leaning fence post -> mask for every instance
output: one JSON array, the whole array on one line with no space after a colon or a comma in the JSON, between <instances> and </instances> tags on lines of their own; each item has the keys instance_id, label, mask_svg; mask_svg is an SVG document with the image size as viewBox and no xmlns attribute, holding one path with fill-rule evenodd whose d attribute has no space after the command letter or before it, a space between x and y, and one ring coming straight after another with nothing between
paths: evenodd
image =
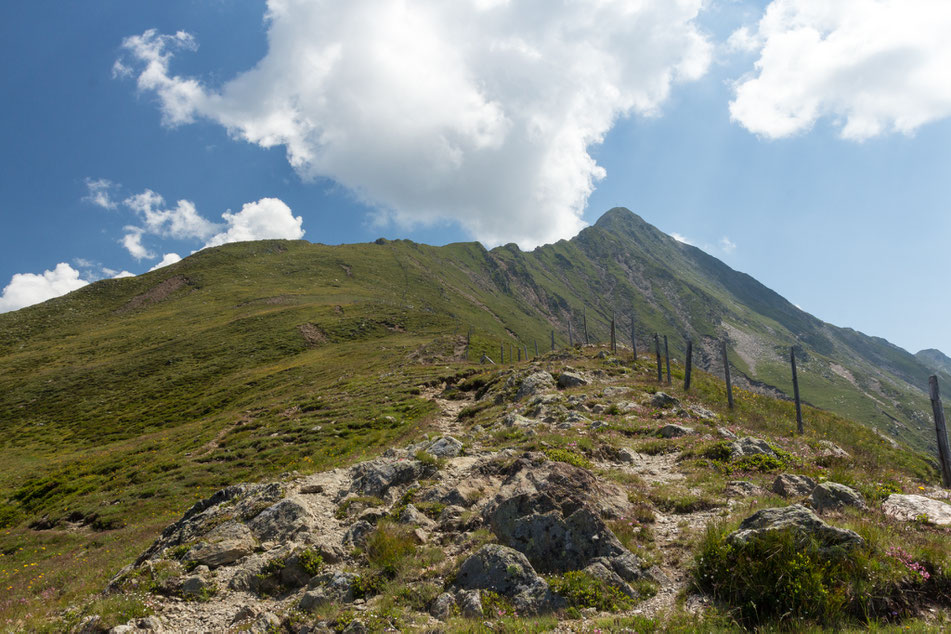
<instances>
[{"instance_id":1,"label":"leaning fence post","mask_svg":"<svg viewBox=\"0 0 951 634\"><path fill-rule=\"evenodd\" d=\"M555 341L554 330L551 330L551 351L554 352L555 350Z\"/></svg>"},{"instance_id":2,"label":"leaning fence post","mask_svg":"<svg viewBox=\"0 0 951 634\"><path fill-rule=\"evenodd\" d=\"M937 438L939 461L941 467L943 487L947 488L951 488L951 449L949 449L949 444L943 407L941 403L937 376L933 375L929 378L930 390L930 396L933 409Z\"/></svg>"},{"instance_id":3,"label":"leaning fence post","mask_svg":"<svg viewBox=\"0 0 951 634\"><path fill-rule=\"evenodd\" d=\"M731 379L726 341L721 341L722 354L724 367L724 372L729 408L733 410L734 403Z\"/></svg>"},{"instance_id":4,"label":"leaning fence post","mask_svg":"<svg viewBox=\"0 0 951 634\"><path fill-rule=\"evenodd\" d=\"M569 348L573 348L574 347L573 340L573 336L571 322L569 317L568 324Z\"/></svg>"},{"instance_id":5,"label":"leaning fence post","mask_svg":"<svg viewBox=\"0 0 951 634\"><path fill-rule=\"evenodd\" d=\"M659 339L657 334L655 333L654 337L655 341L657 379L659 383L662 382L662 375L661 356Z\"/></svg>"},{"instance_id":6,"label":"leaning fence post","mask_svg":"<svg viewBox=\"0 0 951 634\"><path fill-rule=\"evenodd\" d=\"M504 364L504 344L500 344L500 364Z\"/></svg>"},{"instance_id":7,"label":"leaning fence post","mask_svg":"<svg viewBox=\"0 0 951 634\"><path fill-rule=\"evenodd\" d=\"M692 340L688 339L686 351L685 372L684 392L689 391L690 385L692 366Z\"/></svg>"},{"instance_id":8,"label":"leaning fence post","mask_svg":"<svg viewBox=\"0 0 951 634\"><path fill-rule=\"evenodd\" d=\"M794 346L790 348L790 354L795 404L797 427L798 434L804 434L804 426L803 422L800 396Z\"/></svg>"},{"instance_id":9,"label":"leaning fence post","mask_svg":"<svg viewBox=\"0 0 951 634\"><path fill-rule=\"evenodd\" d=\"M471 334L471 327L468 328L466 342L465 356L465 360L468 361L469 359L470 346Z\"/></svg>"},{"instance_id":10,"label":"leaning fence post","mask_svg":"<svg viewBox=\"0 0 951 634\"><path fill-rule=\"evenodd\" d=\"M538 348L537 339L533 339L535 352L535 357L537 358L539 355Z\"/></svg>"}]
</instances>

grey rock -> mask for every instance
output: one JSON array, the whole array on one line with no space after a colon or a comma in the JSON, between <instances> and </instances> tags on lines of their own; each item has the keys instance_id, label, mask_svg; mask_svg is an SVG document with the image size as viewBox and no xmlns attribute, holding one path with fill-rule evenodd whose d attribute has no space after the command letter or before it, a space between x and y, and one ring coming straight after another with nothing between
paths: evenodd
<instances>
[{"instance_id":1,"label":"grey rock","mask_svg":"<svg viewBox=\"0 0 951 634\"><path fill-rule=\"evenodd\" d=\"M156 616L148 616L136 620L135 624L138 629L147 631L160 632L164 632L164 627L160 619Z\"/></svg>"},{"instance_id":2,"label":"grey rock","mask_svg":"<svg viewBox=\"0 0 951 634\"><path fill-rule=\"evenodd\" d=\"M596 430L605 428L610 425L604 421L600 420L597 420L592 422L588 427L592 430Z\"/></svg>"},{"instance_id":3,"label":"grey rock","mask_svg":"<svg viewBox=\"0 0 951 634\"><path fill-rule=\"evenodd\" d=\"M903 521L914 521L923 520L939 526L951 526L951 505L943 502L919 495L892 494L883 502L882 509L885 514Z\"/></svg>"},{"instance_id":4,"label":"grey rock","mask_svg":"<svg viewBox=\"0 0 951 634\"><path fill-rule=\"evenodd\" d=\"M722 438L728 440L736 440L737 436L733 432L726 428L722 427L717 427L717 434Z\"/></svg>"},{"instance_id":5,"label":"grey rock","mask_svg":"<svg viewBox=\"0 0 951 634\"><path fill-rule=\"evenodd\" d=\"M335 571L322 574L313 578L308 585L308 590L321 590L334 601L339 602L348 603L354 601L354 586L359 575L349 572Z\"/></svg>"},{"instance_id":6,"label":"grey rock","mask_svg":"<svg viewBox=\"0 0 951 634\"><path fill-rule=\"evenodd\" d=\"M547 390L553 389L555 384L552 375L548 372L539 370L530 374L523 379L516 394L515 400L521 400Z\"/></svg>"},{"instance_id":7,"label":"grey rock","mask_svg":"<svg viewBox=\"0 0 951 634\"><path fill-rule=\"evenodd\" d=\"M765 490L751 482L742 480L728 481L725 490L725 494L729 497L750 497L759 496L766 493Z\"/></svg>"},{"instance_id":8,"label":"grey rock","mask_svg":"<svg viewBox=\"0 0 951 634\"><path fill-rule=\"evenodd\" d=\"M463 447L463 443L454 437L446 436L436 440L425 450L429 453L438 458L451 458L459 455Z\"/></svg>"},{"instance_id":9,"label":"grey rock","mask_svg":"<svg viewBox=\"0 0 951 634\"><path fill-rule=\"evenodd\" d=\"M827 440L821 440L818 442L819 456L824 458L843 459L847 459L851 458L851 455L835 443Z\"/></svg>"},{"instance_id":10,"label":"grey rock","mask_svg":"<svg viewBox=\"0 0 951 634\"><path fill-rule=\"evenodd\" d=\"M256 543L250 530L245 525L235 521L229 521L217 527L206 536L206 541L201 541L188 551L185 558L213 568L230 565L252 553Z\"/></svg>"},{"instance_id":11,"label":"grey rock","mask_svg":"<svg viewBox=\"0 0 951 634\"><path fill-rule=\"evenodd\" d=\"M212 591L214 587L213 582L207 581L199 575L193 575L184 579L182 583L181 590L185 596L195 598L200 597L203 593Z\"/></svg>"},{"instance_id":12,"label":"grey rock","mask_svg":"<svg viewBox=\"0 0 951 634\"><path fill-rule=\"evenodd\" d=\"M122 624L114 627L109 630L109 634L129 634L135 632L137 628L135 626L127 624Z\"/></svg>"},{"instance_id":13,"label":"grey rock","mask_svg":"<svg viewBox=\"0 0 951 634\"><path fill-rule=\"evenodd\" d=\"M602 395L606 398L610 398L618 396L625 394L630 391L630 388L626 387L608 386L610 387L605 387L602 391Z\"/></svg>"},{"instance_id":14,"label":"grey rock","mask_svg":"<svg viewBox=\"0 0 951 634\"><path fill-rule=\"evenodd\" d=\"M737 531L728 535L727 540L734 545L741 546L767 532L782 530L789 530L801 536L811 536L817 539L825 548L838 547L849 549L864 544L863 538L851 530L838 528L828 524L815 515L811 510L801 505L762 509L743 521Z\"/></svg>"},{"instance_id":15,"label":"grey rock","mask_svg":"<svg viewBox=\"0 0 951 634\"><path fill-rule=\"evenodd\" d=\"M430 615L441 621L445 621L452 616L453 608L456 608L456 601L452 594L444 592L435 599L430 606ZM481 604L480 606L480 617L481 615Z\"/></svg>"},{"instance_id":16,"label":"grey rock","mask_svg":"<svg viewBox=\"0 0 951 634\"><path fill-rule=\"evenodd\" d=\"M366 626L359 620L352 620L348 626L343 630L343 634L366 634L367 630Z\"/></svg>"},{"instance_id":17,"label":"grey rock","mask_svg":"<svg viewBox=\"0 0 951 634\"><path fill-rule=\"evenodd\" d=\"M715 420L717 417L716 413L699 405L689 405L687 409L690 415L700 420Z\"/></svg>"},{"instance_id":18,"label":"grey rock","mask_svg":"<svg viewBox=\"0 0 951 634\"><path fill-rule=\"evenodd\" d=\"M767 442L761 439L749 437L744 437L737 440L731 444L731 458L735 459L759 454L776 457L776 453L772 449Z\"/></svg>"},{"instance_id":19,"label":"grey rock","mask_svg":"<svg viewBox=\"0 0 951 634\"><path fill-rule=\"evenodd\" d=\"M782 474L775 478L771 487L772 492L783 497L804 497L809 495L816 486L816 482L809 477L804 475Z\"/></svg>"},{"instance_id":20,"label":"grey rock","mask_svg":"<svg viewBox=\"0 0 951 634\"><path fill-rule=\"evenodd\" d=\"M676 438L688 435L694 433L694 428L674 424L667 424L658 431L659 435L664 438Z\"/></svg>"},{"instance_id":21,"label":"grey rock","mask_svg":"<svg viewBox=\"0 0 951 634\"><path fill-rule=\"evenodd\" d=\"M264 612L258 616L256 620L252 624L248 631L257 634L266 634L266 633L278 631L281 626L281 621L278 616L271 612Z\"/></svg>"},{"instance_id":22,"label":"grey rock","mask_svg":"<svg viewBox=\"0 0 951 634\"><path fill-rule=\"evenodd\" d=\"M399 518L400 523L410 524L430 529L435 525L435 522L421 512L412 504L408 504L401 512Z\"/></svg>"},{"instance_id":23,"label":"grey rock","mask_svg":"<svg viewBox=\"0 0 951 634\"><path fill-rule=\"evenodd\" d=\"M260 541L292 541L294 537L311 531L314 526L314 519L311 513L304 504L293 497L288 497L267 508L255 517L248 525L252 534Z\"/></svg>"},{"instance_id":24,"label":"grey rock","mask_svg":"<svg viewBox=\"0 0 951 634\"><path fill-rule=\"evenodd\" d=\"M815 487L810 497L810 505L818 512L823 512L827 510L837 510L846 507L867 508L864 500L858 492L847 486L832 482L825 482Z\"/></svg>"},{"instance_id":25,"label":"grey rock","mask_svg":"<svg viewBox=\"0 0 951 634\"><path fill-rule=\"evenodd\" d=\"M510 412L503 417L502 421L503 425L510 427L531 428L538 424L538 421L534 420L513 412Z\"/></svg>"},{"instance_id":26,"label":"grey rock","mask_svg":"<svg viewBox=\"0 0 951 634\"><path fill-rule=\"evenodd\" d=\"M608 585L616 588L629 597L636 597L637 594L614 570L610 563L604 560L596 560L589 565L582 571L593 577L601 581Z\"/></svg>"},{"instance_id":27,"label":"grey rock","mask_svg":"<svg viewBox=\"0 0 951 634\"><path fill-rule=\"evenodd\" d=\"M316 588L316 589L305 592L298 603L298 607L301 611L308 612L313 612L329 604L334 601L333 597L323 588Z\"/></svg>"},{"instance_id":28,"label":"grey rock","mask_svg":"<svg viewBox=\"0 0 951 634\"><path fill-rule=\"evenodd\" d=\"M483 615L483 608L481 602L481 594L479 590L461 590L457 596L457 600L462 616L471 619L481 618Z\"/></svg>"},{"instance_id":29,"label":"grey rock","mask_svg":"<svg viewBox=\"0 0 951 634\"><path fill-rule=\"evenodd\" d=\"M677 399L663 392L656 392L651 399L651 405L658 408L667 409L679 405L680 401Z\"/></svg>"},{"instance_id":30,"label":"grey rock","mask_svg":"<svg viewBox=\"0 0 951 634\"><path fill-rule=\"evenodd\" d=\"M638 459L638 454L632 450L628 448L620 448L617 453L617 458L618 462L628 464L634 463Z\"/></svg>"},{"instance_id":31,"label":"grey rock","mask_svg":"<svg viewBox=\"0 0 951 634\"><path fill-rule=\"evenodd\" d=\"M639 406L635 403L630 401L622 401L615 404L620 413L625 414L638 410Z\"/></svg>"},{"instance_id":32,"label":"grey rock","mask_svg":"<svg viewBox=\"0 0 951 634\"><path fill-rule=\"evenodd\" d=\"M564 371L558 376L558 387L563 388L569 388L586 385L588 384L588 380L576 372Z\"/></svg>"},{"instance_id":33,"label":"grey rock","mask_svg":"<svg viewBox=\"0 0 951 634\"><path fill-rule=\"evenodd\" d=\"M344 543L356 547L363 547L369 534L374 530L374 525L364 520L359 520L352 524L345 534L343 540Z\"/></svg>"},{"instance_id":34,"label":"grey rock","mask_svg":"<svg viewBox=\"0 0 951 634\"><path fill-rule=\"evenodd\" d=\"M521 612L536 613L552 609L557 602L557 598L551 591L547 583L534 570L525 555L511 548L496 544L487 544L464 561L456 577L455 584L460 588L468 590L490 590L509 599Z\"/></svg>"},{"instance_id":35,"label":"grey rock","mask_svg":"<svg viewBox=\"0 0 951 634\"><path fill-rule=\"evenodd\" d=\"M415 460L402 460L378 459L357 464L353 469L353 483L351 491L364 495L383 497L391 487L399 486L412 483L432 472L432 469Z\"/></svg>"},{"instance_id":36,"label":"grey rock","mask_svg":"<svg viewBox=\"0 0 951 634\"><path fill-rule=\"evenodd\" d=\"M243 605L238 611L232 619L231 623L235 624L255 618L258 614L258 610L252 605Z\"/></svg>"}]
</instances>

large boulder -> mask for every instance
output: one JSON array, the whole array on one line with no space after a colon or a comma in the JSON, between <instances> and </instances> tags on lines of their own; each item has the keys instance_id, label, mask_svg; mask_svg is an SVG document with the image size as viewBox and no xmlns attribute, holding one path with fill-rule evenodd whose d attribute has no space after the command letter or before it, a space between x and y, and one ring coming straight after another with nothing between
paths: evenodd
<instances>
[{"instance_id":1,"label":"large boulder","mask_svg":"<svg viewBox=\"0 0 951 634\"><path fill-rule=\"evenodd\" d=\"M892 494L883 502L882 509L885 514L903 521L924 521L941 526L951 526L951 505L943 502L919 495Z\"/></svg>"},{"instance_id":2,"label":"large boulder","mask_svg":"<svg viewBox=\"0 0 951 634\"><path fill-rule=\"evenodd\" d=\"M847 459L851 458L851 455L835 443L827 440L820 440L818 443L818 454L820 458L843 459Z\"/></svg>"},{"instance_id":3,"label":"large boulder","mask_svg":"<svg viewBox=\"0 0 951 634\"><path fill-rule=\"evenodd\" d=\"M576 372L564 371L558 376L558 387L563 389L581 386L588 384L588 380Z\"/></svg>"},{"instance_id":4,"label":"large boulder","mask_svg":"<svg viewBox=\"0 0 951 634\"><path fill-rule=\"evenodd\" d=\"M675 407L681 403L678 399L663 392L656 392L651 399L651 405L658 408L665 409Z\"/></svg>"},{"instance_id":5,"label":"large boulder","mask_svg":"<svg viewBox=\"0 0 951 634\"><path fill-rule=\"evenodd\" d=\"M463 443L457 439L451 436L447 436L438 438L426 448L426 451L437 458L452 458L459 455L463 447Z\"/></svg>"},{"instance_id":6,"label":"large boulder","mask_svg":"<svg viewBox=\"0 0 951 634\"><path fill-rule=\"evenodd\" d=\"M820 513L829 510L839 510L845 507L853 507L863 509L867 508L864 500L858 492L847 486L832 482L825 482L815 487L810 497L810 503L813 508Z\"/></svg>"},{"instance_id":7,"label":"large boulder","mask_svg":"<svg viewBox=\"0 0 951 634\"><path fill-rule=\"evenodd\" d=\"M735 545L742 546L769 532L782 531L793 531L797 536L814 538L825 548L839 547L848 549L864 544L863 538L853 531L832 526L822 520L806 507L798 504L792 506L762 509L744 520L736 531L727 536L727 541Z\"/></svg>"},{"instance_id":8,"label":"large boulder","mask_svg":"<svg viewBox=\"0 0 951 634\"><path fill-rule=\"evenodd\" d=\"M203 541L199 542L187 552L185 559L213 568L230 565L245 557L253 552L256 542L250 530L243 524L232 520L220 525L211 531Z\"/></svg>"},{"instance_id":9,"label":"large boulder","mask_svg":"<svg viewBox=\"0 0 951 634\"><path fill-rule=\"evenodd\" d=\"M516 550L497 544L487 544L464 561L455 579L455 586L467 590L489 590L509 599L518 610L529 613L537 613L552 610L561 605L557 596L553 594L548 585L535 571L525 556Z\"/></svg>"},{"instance_id":10,"label":"large boulder","mask_svg":"<svg viewBox=\"0 0 951 634\"><path fill-rule=\"evenodd\" d=\"M316 519L303 501L298 499L294 496L290 496L267 508L249 522L248 527L253 535L260 541L277 541L282 542L293 541L294 537L311 531L314 527Z\"/></svg>"},{"instance_id":11,"label":"large boulder","mask_svg":"<svg viewBox=\"0 0 951 634\"><path fill-rule=\"evenodd\" d=\"M383 458L357 464L352 471L352 483L351 492L370 496L383 497L391 487L409 484L430 473L432 468L416 460L407 460Z\"/></svg>"},{"instance_id":12,"label":"large boulder","mask_svg":"<svg viewBox=\"0 0 951 634\"><path fill-rule=\"evenodd\" d=\"M749 437L743 437L731 443L731 458L736 459L756 455L763 455L776 457L777 455L765 440Z\"/></svg>"},{"instance_id":13,"label":"large boulder","mask_svg":"<svg viewBox=\"0 0 951 634\"><path fill-rule=\"evenodd\" d=\"M553 389L555 385L554 379L550 373L546 371L538 370L528 375L522 380L515 397L516 400L521 400L527 397L534 396L538 393Z\"/></svg>"},{"instance_id":14,"label":"large boulder","mask_svg":"<svg viewBox=\"0 0 951 634\"><path fill-rule=\"evenodd\" d=\"M816 482L812 478L803 475L781 474L775 478L770 489L776 494L786 498L793 497L804 497L810 495L816 486Z\"/></svg>"},{"instance_id":15,"label":"large boulder","mask_svg":"<svg viewBox=\"0 0 951 634\"><path fill-rule=\"evenodd\" d=\"M676 438L685 436L694 433L694 428L674 424L667 424L658 431L659 435L664 438Z\"/></svg>"}]
</instances>

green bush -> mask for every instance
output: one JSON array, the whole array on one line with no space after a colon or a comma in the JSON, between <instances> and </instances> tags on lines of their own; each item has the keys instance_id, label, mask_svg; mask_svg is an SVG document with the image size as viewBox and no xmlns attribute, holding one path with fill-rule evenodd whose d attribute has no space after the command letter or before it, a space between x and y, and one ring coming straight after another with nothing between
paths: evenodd
<instances>
[{"instance_id":1,"label":"green bush","mask_svg":"<svg viewBox=\"0 0 951 634\"><path fill-rule=\"evenodd\" d=\"M570 571L562 575L549 578L549 583L553 591L565 598L569 606L579 608L593 607L601 611L618 612L628 609L634 605L634 600L615 587L582 571Z\"/></svg>"},{"instance_id":2,"label":"green bush","mask_svg":"<svg viewBox=\"0 0 951 634\"><path fill-rule=\"evenodd\" d=\"M544 450L544 453L550 460L563 462L580 468L589 469L593 467L591 461L579 453L567 449L552 448Z\"/></svg>"},{"instance_id":3,"label":"green bush","mask_svg":"<svg viewBox=\"0 0 951 634\"><path fill-rule=\"evenodd\" d=\"M314 576L318 574L323 565L323 560L322 556L312 549L308 549L298 553L298 560L302 569L309 575Z\"/></svg>"},{"instance_id":4,"label":"green bush","mask_svg":"<svg viewBox=\"0 0 951 634\"><path fill-rule=\"evenodd\" d=\"M380 522L375 530L368 535L365 551L369 564L388 577L395 577L403 568L416 552L416 545L415 538L410 527L384 520Z\"/></svg>"}]
</instances>

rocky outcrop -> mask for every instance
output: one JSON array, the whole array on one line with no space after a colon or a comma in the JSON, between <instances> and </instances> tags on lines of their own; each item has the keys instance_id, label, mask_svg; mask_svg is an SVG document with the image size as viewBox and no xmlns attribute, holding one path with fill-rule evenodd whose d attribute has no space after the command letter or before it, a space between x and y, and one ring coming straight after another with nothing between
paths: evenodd
<instances>
[{"instance_id":1,"label":"rocky outcrop","mask_svg":"<svg viewBox=\"0 0 951 634\"><path fill-rule=\"evenodd\" d=\"M864 500L858 492L847 486L832 482L825 482L815 487L811 494L809 502L814 509L820 513L831 510L840 510L846 507L852 507L862 509L867 508Z\"/></svg>"},{"instance_id":2,"label":"rocky outcrop","mask_svg":"<svg viewBox=\"0 0 951 634\"><path fill-rule=\"evenodd\" d=\"M564 371L559 375L557 384L559 388L565 389L587 385L589 381L584 377L578 373L569 371Z\"/></svg>"},{"instance_id":3,"label":"rocky outcrop","mask_svg":"<svg viewBox=\"0 0 951 634\"><path fill-rule=\"evenodd\" d=\"M466 559L461 566L454 582L457 587L466 590L490 590L510 600L519 611L533 614L551 610L564 604L552 592L548 585L535 571L524 554L511 548L495 544L489 544L484 546L478 551Z\"/></svg>"},{"instance_id":4,"label":"rocky outcrop","mask_svg":"<svg viewBox=\"0 0 951 634\"><path fill-rule=\"evenodd\" d=\"M542 392L554 389L555 383L551 374L545 371L539 370L526 376L522 381L515 396L515 400L519 401L531 396L534 396Z\"/></svg>"},{"instance_id":5,"label":"rocky outcrop","mask_svg":"<svg viewBox=\"0 0 951 634\"><path fill-rule=\"evenodd\" d=\"M807 476L790 474L781 474L774 479L771 488L772 492L783 497L804 497L810 495L816 486L816 482Z\"/></svg>"},{"instance_id":6,"label":"rocky outcrop","mask_svg":"<svg viewBox=\"0 0 951 634\"><path fill-rule=\"evenodd\" d=\"M674 424L666 424L658 432L659 436L666 438L676 438L686 436L694 433L694 428Z\"/></svg>"},{"instance_id":7,"label":"rocky outcrop","mask_svg":"<svg viewBox=\"0 0 951 634\"><path fill-rule=\"evenodd\" d=\"M734 441L731 445L731 458L735 459L757 455L764 455L774 457L778 456L767 442L761 439L750 437L744 437Z\"/></svg>"},{"instance_id":8,"label":"rocky outcrop","mask_svg":"<svg viewBox=\"0 0 951 634\"><path fill-rule=\"evenodd\" d=\"M678 406L681 402L676 398L671 396L663 392L658 392L653 395L650 402L653 407L664 409L667 409Z\"/></svg>"},{"instance_id":9,"label":"rocky outcrop","mask_svg":"<svg viewBox=\"0 0 951 634\"><path fill-rule=\"evenodd\" d=\"M823 521L809 509L801 505L794 505L786 507L762 509L743 521L738 529L727 537L728 542L738 546L742 546L764 534L777 531L790 531L801 537L814 538L825 548L839 547L848 549L864 544L863 538L853 531L832 526Z\"/></svg>"},{"instance_id":10,"label":"rocky outcrop","mask_svg":"<svg viewBox=\"0 0 951 634\"><path fill-rule=\"evenodd\" d=\"M882 509L885 514L903 521L920 521L941 526L951 526L951 505L943 502L919 495L891 494L882 505Z\"/></svg>"}]
</instances>

